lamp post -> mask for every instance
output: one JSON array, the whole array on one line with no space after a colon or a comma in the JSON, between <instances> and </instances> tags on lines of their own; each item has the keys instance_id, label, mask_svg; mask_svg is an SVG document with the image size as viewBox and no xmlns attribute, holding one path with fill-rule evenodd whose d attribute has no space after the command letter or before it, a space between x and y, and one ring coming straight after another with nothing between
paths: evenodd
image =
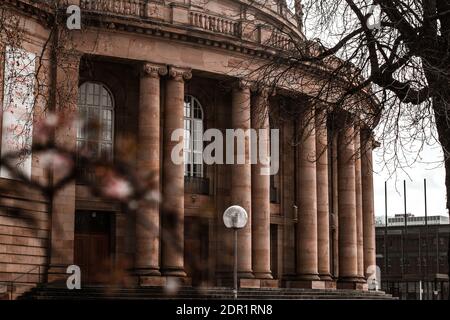
<instances>
[{"instance_id":1,"label":"lamp post","mask_svg":"<svg viewBox=\"0 0 450 320\"><path fill-rule=\"evenodd\" d=\"M233 273L234 279L234 289L233 291L234 295L234 299L237 299L238 284L237 283L237 240L238 242L237 234L238 230L243 228L246 226L248 219L248 215L245 209L237 205L233 205L225 210L223 216L223 220L226 227L233 230L234 234L234 275Z\"/></svg>"}]
</instances>

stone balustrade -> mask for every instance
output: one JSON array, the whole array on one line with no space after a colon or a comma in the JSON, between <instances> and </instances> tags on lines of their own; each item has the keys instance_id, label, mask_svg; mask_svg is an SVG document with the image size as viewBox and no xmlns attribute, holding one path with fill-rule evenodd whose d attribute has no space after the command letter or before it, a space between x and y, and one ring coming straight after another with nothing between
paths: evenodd
<instances>
[{"instance_id":1,"label":"stone balustrade","mask_svg":"<svg viewBox=\"0 0 450 320\"><path fill-rule=\"evenodd\" d=\"M191 25L195 27L214 32L222 33L223 34L235 36L239 36L239 23L235 21L221 17L203 13L201 12L192 11L189 13L190 17L189 21Z\"/></svg>"},{"instance_id":2,"label":"stone balustrade","mask_svg":"<svg viewBox=\"0 0 450 320\"><path fill-rule=\"evenodd\" d=\"M269 39L269 41L268 45L277 48L284 50L291 50L294 46L293 40L288 36L276 31L273 31Z\"/></svg>"},{"instance_id":3,"label":"stone balustrade","mask_svg":"<svg viewBox=\"0 0 450 320\"><path fill-rule=\"evenodd\" d=\"M230 5L226 13L211 5L212 2L208 3L209 7L200 8L198 5L186 5L175 2L168 4L158 1L132 0L80 0L80 5L82 10L89 13L112 15L119 17L124 17L137 18L141 20L154 20L179 26L184 26L221 35L225 35L252 42L256 42L271 47L284 50L292 49L293 45L292 41L289 36L278 31L279 29L287 30L295 36L301 36L287 17L286 10L281 11L268 5L267 8L260 4L261 8L252 8L256 11L251 15L251 19L246 18L248 10L243 10L238 1ZM265 34L263 37L257 36L258 26L264 26ZM258 19L254 19L256 12L260 12ZM278 22L274 22L274 17L278 17ZM290 28L285 28L288 24Z\"/></svg>"},{"instance_id":4,"label":"stone balustrade","mask_svg":"<svg viewBox=\"0 0 450 320\"><path fill-rule=\"evenodd\" d=\"M144 16L146 4L145 0L81 0L80 3L82 9L95 12L110 13L122 15L133 16L139 17Z\"/></svg>"}]
</instances>

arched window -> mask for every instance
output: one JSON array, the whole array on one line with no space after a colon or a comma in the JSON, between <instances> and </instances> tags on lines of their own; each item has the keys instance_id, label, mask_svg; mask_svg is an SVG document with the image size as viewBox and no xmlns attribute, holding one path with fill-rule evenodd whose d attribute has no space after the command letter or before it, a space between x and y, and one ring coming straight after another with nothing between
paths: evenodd
<instances>
[{"instance_id":1,"label":"arched window","mask_svg":"<svg viewBox=\"0 0 450 320\"><path fill-rule=\"evenodd\" d=\"M186 95L184 101L184 118L185 140L184 152L185 176L190 177L196 177L200 178L203 177L203 118L204 116L202 107L199 101L194 97L190 95Z\"/></svg>"},{"instance_id":2,"label":"arched window","mask_svg":"<svg viewBox=\"0 0 450 320\"><path fill-rule=\"evenodd\" d=\"M108 89L103 84L92 82L85 82L79 87L78 106L78 110L79 124L77 132L77 151L83 150L89 153L92 157L99 158L103 158L108 161L112 161L113 157L114 118L114 103L112 95Z\"/></svg>"}]
</instances>

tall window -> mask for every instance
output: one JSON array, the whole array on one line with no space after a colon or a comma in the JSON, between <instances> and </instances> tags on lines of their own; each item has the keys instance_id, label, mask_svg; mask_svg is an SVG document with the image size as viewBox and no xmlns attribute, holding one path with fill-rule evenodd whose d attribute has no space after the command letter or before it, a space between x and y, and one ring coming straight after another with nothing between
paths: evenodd
<instances>
[{"instance_id":1,"label":"tall window","mask_svg":"<svg viewBox=\"0 0 450 320\"><path fill-rule=\"evenodd\" d=\"M203 118L204 116L202 107L199 101L194 97L190 95L186 95L184 101L184 118L185 140L184 152L185 176L192 177L203 177Z\"/></svg>"},{"instance_id":2,"label":"tall window","mask_svg":"<svg viewBox=\"0 0 450 320\"><path fill-rule=\"evenodd\" d=\"M95 158L103 158L108 161L112 161L113 157L114 116L114 105L113 98L109 90L103 84L91 82L86 82L79 87L78 107L79 125L77 132L77 151L85 150L91 156Z\"/></svg>"}]
</instances>

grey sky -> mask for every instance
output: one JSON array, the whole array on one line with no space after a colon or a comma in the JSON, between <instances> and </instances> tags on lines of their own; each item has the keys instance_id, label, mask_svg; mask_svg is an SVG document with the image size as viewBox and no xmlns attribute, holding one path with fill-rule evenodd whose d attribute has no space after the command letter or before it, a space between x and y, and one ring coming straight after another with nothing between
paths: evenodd
<instances>
[{"instance_id":1,"label":"grey sky","mask_svg":"<svg viewBox=\"0 0 450 320\"><path fill-rule=\"evenodd\" d=\"M410 168L406 168L397 171L391 178L386 170L380 170L383 166L383 159L382 154L383 150L379 149L375 150L373 154L374 158L374 190L375 214L378 216L385 214L384 203L384 181L387 181L388 215L392 215L404 212L403 195L403 179L406 179L407 191L407 212L417 216L424 215L423 179L427 178L427 189L428 215L446 215L445 202L446 198L445 185L445 171L442 162L436 163L442 160L443 155L439 145L425 146L420 155L422 159L414 164Z\"/></svg>"}]
</instances>

